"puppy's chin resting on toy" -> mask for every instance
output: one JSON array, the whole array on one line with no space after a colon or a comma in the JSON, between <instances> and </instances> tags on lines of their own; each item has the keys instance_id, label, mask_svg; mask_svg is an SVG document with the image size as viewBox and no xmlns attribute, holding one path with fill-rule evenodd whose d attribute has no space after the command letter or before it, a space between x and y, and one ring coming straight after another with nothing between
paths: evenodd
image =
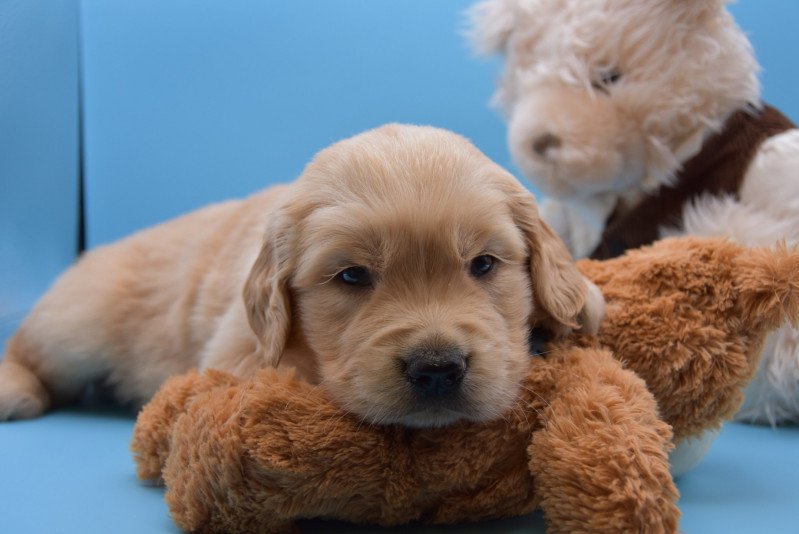
<instances>
[{"instance_id":1,"label":"puppy's chin resting on toy","mask_svg":"<svg viewBox=\"0 0 799 534\"><path fill-rule=\"evenodd\" d=\"M243 381L223 372L192 373L170 379L139 415L132 445L141 479L163 479L172 516L181 529L200 532L277 532L291 529L296 519L330 518L388 526L407 522L452 523L523 514L541 506L551 532L675 532L678 526L677 493L670 474L668 454L674 444L716 428L739 407L743 390L756 370L758 353L767 333L782 322L799 316L799 256L786 250L745 249L724 240L669 239L614 260L581 262L580 269L603 290L609 305L599 335L579 335L554 343L542 357L531 357L523 377L521 392L510 410L493 423L459 423L447 428L415 429L397 425L375 426L343 411L321 389L269 370Z\"/></svg>"}]
</instances>

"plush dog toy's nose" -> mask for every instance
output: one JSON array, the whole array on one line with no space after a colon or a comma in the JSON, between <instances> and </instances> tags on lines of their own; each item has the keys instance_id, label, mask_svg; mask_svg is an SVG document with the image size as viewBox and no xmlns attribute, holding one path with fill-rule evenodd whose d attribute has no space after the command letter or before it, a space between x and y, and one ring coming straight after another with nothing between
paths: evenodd
<instances>
[{"instance_id":1,"label":"plush dog toy's nose","mask_svg":"<svg viewBox=\"0 0 799 534\"><path fill-rule=\"evenodd\" d=\"M549 151L559 148L562 143L559 137L551 133L545 133L533 140L532 147L535 153L542 157L546 157Z\"/></svg>"},{"instance_id":2,"label":"plush dog toy's nose","mask_svg":"<svg viewBox=\"0 0 799 534\"><path fill-rule=\"evenodd\" d=\"M445 397L454 393L459 387L463 380L466 370L466 356L458 349L420 349L413 352L407 360L406 375L409 382L418 393L430 397Z\"/></svg>"}]
</instances>

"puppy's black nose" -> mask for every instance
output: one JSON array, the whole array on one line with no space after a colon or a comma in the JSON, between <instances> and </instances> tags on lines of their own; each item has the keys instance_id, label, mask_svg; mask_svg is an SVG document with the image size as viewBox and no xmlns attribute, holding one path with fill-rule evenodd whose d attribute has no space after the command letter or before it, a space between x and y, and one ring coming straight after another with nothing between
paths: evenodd
<instances>
[{"instance_id":1,"label":"puppy's black nose","mask_svg":"<svg viewBox=\"0 0 799 534\"><path fill-rule=\"evenodd\" d=\"M450 395L457 391L463 380L466 370L466 355L458 349L419 349L410 354L407 360L406 373L407 379L413 387L415 391L425 396L442 398Z\"/></svg>"}]
</instances>

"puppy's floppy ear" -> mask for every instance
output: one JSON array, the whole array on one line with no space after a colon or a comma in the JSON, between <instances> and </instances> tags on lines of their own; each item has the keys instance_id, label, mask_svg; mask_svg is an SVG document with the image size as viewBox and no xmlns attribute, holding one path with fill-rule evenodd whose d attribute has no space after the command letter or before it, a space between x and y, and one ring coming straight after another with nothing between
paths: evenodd
<instances>
[{"instance_id":1,"label":"puppy's floppy ear","mask_svg":"<svg viewBox=\"0 0 799 534\"><path fill-rule=\"evenodd\" d=\"M597 332L604 314L604 298L600 290L580 273L564 243L541 218L533 195L514 179L513 185L509 185L508 195L513 216L517 225L525 235L530 251L530 269L535 306L532 323L545 325L557 335L563 335L576 328L589 333Z\"/></svg>"},{"instance_id":2,"label":"puppy's floppy ear","mask_svg":"<svg viewBox=\"0 0 799 534\"><path fill-rule=\"evenodd\" d=\"M514 27L515 15L515 0L486 0L475 5L466 12L469 20L469 28L467 32L468 37L471 41L476 52L483 55L490 55L503 53Z\"/></svg>"},{"instance_id":3,"label":"puppy's floppy ear","mask_svg":"<svg viewBox=\"0 0 799 534\"><path fill-rule=\"evenodd\" d=\"M291 253L287 235L289 227L279 209L270 222L259 254L250 272L244 287L243 297L249 323L261 345L266 365L277 366L284 350L291 330L291 296L289 288L289 279L293 269L294 259Z\"/></svg>"}]
</instances>

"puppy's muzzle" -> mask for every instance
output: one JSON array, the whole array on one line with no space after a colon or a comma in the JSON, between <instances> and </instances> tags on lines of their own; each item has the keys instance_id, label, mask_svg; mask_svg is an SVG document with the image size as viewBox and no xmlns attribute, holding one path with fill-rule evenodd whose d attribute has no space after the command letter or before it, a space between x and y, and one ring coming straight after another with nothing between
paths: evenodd
<instances>
[{"instance_id":1,"label":"puppy's muzzle","mask_svg":"<svg viewBox=\"0 0 799 534\"><path fill-rule=\"evenodd\" d=\"M430 398L445 398L454 395L460 388L467 370L467 357L461 350L452 348L435 349L425 348L420 348L412 351L405 360L405 373L408 381L416 393L422 396Z\"/></svg>"}]
</instances>

